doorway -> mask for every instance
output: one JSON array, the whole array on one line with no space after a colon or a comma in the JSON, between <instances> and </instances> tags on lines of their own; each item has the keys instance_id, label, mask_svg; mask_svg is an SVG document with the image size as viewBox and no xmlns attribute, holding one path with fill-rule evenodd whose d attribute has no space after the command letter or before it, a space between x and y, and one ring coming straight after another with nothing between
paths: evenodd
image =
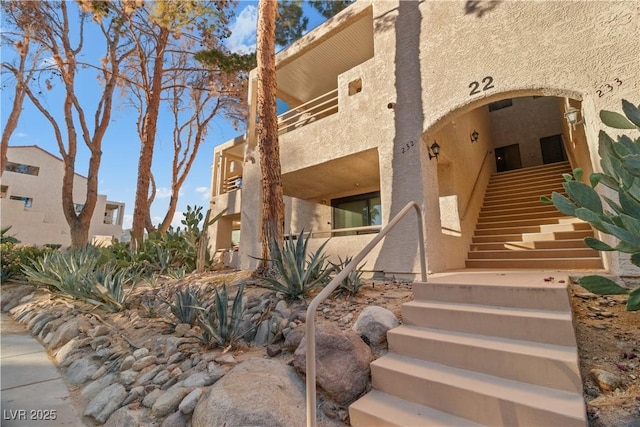
<instances>
[{"instance_id":1,"label":"doorway","mask_svg":"<svg viewBox=\"0 0 640 427\"><path fill-rule=\"evenodd\" d=\"M547 164L565 161L567 160L567 155L564 146L563 142L562 135L558 134L558 135L549 136L549 137L540 138L540 144L542 155L543 160L543 164Z\"/></svg>"},{"instance_id":2,"label":"doorway","mask_svg":"<svg viewBox=\"0 0 640 427\"><path fill-rule=\"evenodd\" d=\"M522 167L519 144L511 145L495 148L496 168L497 172L502 172L516 169L520 169Z\"/></svg>"}]
</instances>

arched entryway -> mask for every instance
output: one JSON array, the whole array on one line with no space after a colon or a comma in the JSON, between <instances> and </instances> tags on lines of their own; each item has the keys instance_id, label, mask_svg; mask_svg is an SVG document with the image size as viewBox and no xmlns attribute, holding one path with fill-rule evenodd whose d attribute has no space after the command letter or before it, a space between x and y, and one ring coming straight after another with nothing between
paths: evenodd
<instances>
[{"instance_id":1,"label":"arched entryway","mask_svg":"<svg viewBox=\"0 0 640 427\"><path fill-rule=\"evenodd\" d=\"M440 230L431 233L429 258L431 271L481 267L508 268L556 268L564 266L563 262L536 260L532 262L512 261L494 263L472 261L477 258L506 256L524 260L529 255L542 259L555 256L569 258L582 244L583 233L564 233L590 227L584 225L574 226L569 219L559 217L554 210L539 204L537 197L561 190L562 173L570 173L573 168L581 167L587 177L592 170L591 156L583 124L571 125L564 114L570 109L581 110L581 101L567 97L545 96L542 91L538 94L529 92L501 94L460 108L450 113L422 136L426 148L436 142L441 147L437 162L437 190L440 219ZM601 261L591 264L580 261L574 264L566 263L567 268L578 268L602 265ZM575 240L575 242L549 243L530 243L526 241L535 239L550 240ZM496 189L497 177L502 174L502 188ZM585 251L585 256L600 258L597 253ZM434 247L447 247L447 251L435 251ZM495 241L483 236L497 234ZM566 250L560 251L555 246L565 246ZM475 253L484 249L493 253ZM483 206L492 203L497 205L488 208Z\"/></svg>"}]
</instances>

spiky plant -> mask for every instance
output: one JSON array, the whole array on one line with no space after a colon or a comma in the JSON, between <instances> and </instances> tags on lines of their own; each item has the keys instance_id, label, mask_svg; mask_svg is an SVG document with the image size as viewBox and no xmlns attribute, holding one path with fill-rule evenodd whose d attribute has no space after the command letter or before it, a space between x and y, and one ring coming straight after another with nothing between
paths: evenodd
<instances>
[{"instance_id":1,"label":"spiky plant","mask_svg":"<svg viewBox=\"0 0 640 427\"><path fill-rule=\"evenodd\" d=\"M162 300L169 308L170 313L172 314L177 321L177 323L172 320L174 319L168 319L172 324L185 323L193 326L197 323L198 313L201 306L200 296L198 291L196 288L186 287L188 288L176 290L173 296L173 301Z\"/></svg>"},{"instance_id":2,"label":"spiky plant","mask_svg":"<svg viewBox=\"0 0 640 427\"><path fill-rule=\"evenodd\" d=\"M307 255L307 249L310 238L310 234L305 237L303 230L296 239L290 236L286 239L282 250L276 245L272 245L271 253L273 258L269 261L275 269L278 277L263 277L264 282L261 286L284 294L286 299L304 299L314 287L327 284L334 267L327 266L327 256L322 252L328 240L323 243L314 253Z\"/></svg>"},{"instance_id":3,"label":"spiky plant","mask_svg":"<svg viewBox=\"0 0 640 427\"><path fill-rule=\"evenodd\" d=\"M360 266L350 271L348 275L343 280L333 293L337 295L343 295L354 296L358 294L363 284L361 278L364 272L363 271L364 263ZM338 263L331 263L336 273L340 273L352 260L352 257L347 257L343 261L341 257L338 257Z\"/></svg>"},{"instance_id":4,"label":"spiky plant","mask_svg":"<svg viewBox=\"0 0 640 427\"><path fill-rule=\"evenodd\" d=\"M229 313L227 286L224 283L219 293L216 288L214 292L214 302L207 309L199 307L198 320L198 324L203 330L202 342L206 344L220 347L235 346L238 340L249 331L240 331L240 325L244 311L243 302L243 296L244 286L241 284L234 299Z\"/></svg>"}]
</instances>

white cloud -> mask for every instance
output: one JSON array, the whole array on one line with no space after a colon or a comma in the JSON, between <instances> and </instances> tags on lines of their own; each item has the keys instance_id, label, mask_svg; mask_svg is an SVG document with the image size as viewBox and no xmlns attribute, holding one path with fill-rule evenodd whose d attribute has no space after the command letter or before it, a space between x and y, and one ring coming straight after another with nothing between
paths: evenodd
<instances>
[{"instance_id":1,"label":"white cloud","mask_svg":"<svg viewBox=\"0 0 640 427\"><path fill-rule=\"evenodd\" d=\"M206 201L209 200L209 187L205 187L201 186L202 187L196 187L195 190L197 193L201 193L202 199Z\"/></svg>"},{"instance_id":2,"label":"white cloud","mask_svg":"<svg viewBox=\"0 0 640 427\"><path fill-rule=\"evenodd\" d=\"M23 132L18 132L13 135L14 136L19 138L23 138L28 137L28 134Z\"/></svg>"},{"instance_id":3,"label":"white cloud","mask_svg":"<svg viewBox=\"0 0 640 427\"><path fill-rule=\"evenodd\" d=\"M160 187L156 189L156 199L166 199L170 197L171 195L171 189L167 187ZM179 191L179 192L178 196L182 196L184 194L182 188Z\"/></svg>"},{"instance_id":4,"label":"white cloud","mask_svg":"<svg viewBox=\"0 0 640 427\"><path fill-rule=\"evenodd\" d=\"M231 35L227 40L227 46L232 52L243 53L249 53L255 51L256 47L257 10L257 8L253 5L248 5L239 13L236 19L231 25Z\"/></svg>"}]
</instances>

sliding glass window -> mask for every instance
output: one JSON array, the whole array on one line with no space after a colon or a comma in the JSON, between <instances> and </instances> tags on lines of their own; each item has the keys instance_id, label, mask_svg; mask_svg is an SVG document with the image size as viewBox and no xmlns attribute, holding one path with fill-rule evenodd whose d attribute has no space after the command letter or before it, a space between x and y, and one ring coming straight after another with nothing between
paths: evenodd
<instances>
[{"instance_id":1,"label":"sliding glass window","mask_svg":"<svg viewBox=\"0 0 640 427\"><path fill-rule=\"evenodd\" d=\"M332 200L333 214L333 229L351 228L373 226L381 225L381 201L379 192L373 192L364 194L346 197ZM375 230L349 230L351 231L339 232L334 233L335 236L343 236L360 234L375 233L379 231Z\"/></svg>"}]
</instances>

